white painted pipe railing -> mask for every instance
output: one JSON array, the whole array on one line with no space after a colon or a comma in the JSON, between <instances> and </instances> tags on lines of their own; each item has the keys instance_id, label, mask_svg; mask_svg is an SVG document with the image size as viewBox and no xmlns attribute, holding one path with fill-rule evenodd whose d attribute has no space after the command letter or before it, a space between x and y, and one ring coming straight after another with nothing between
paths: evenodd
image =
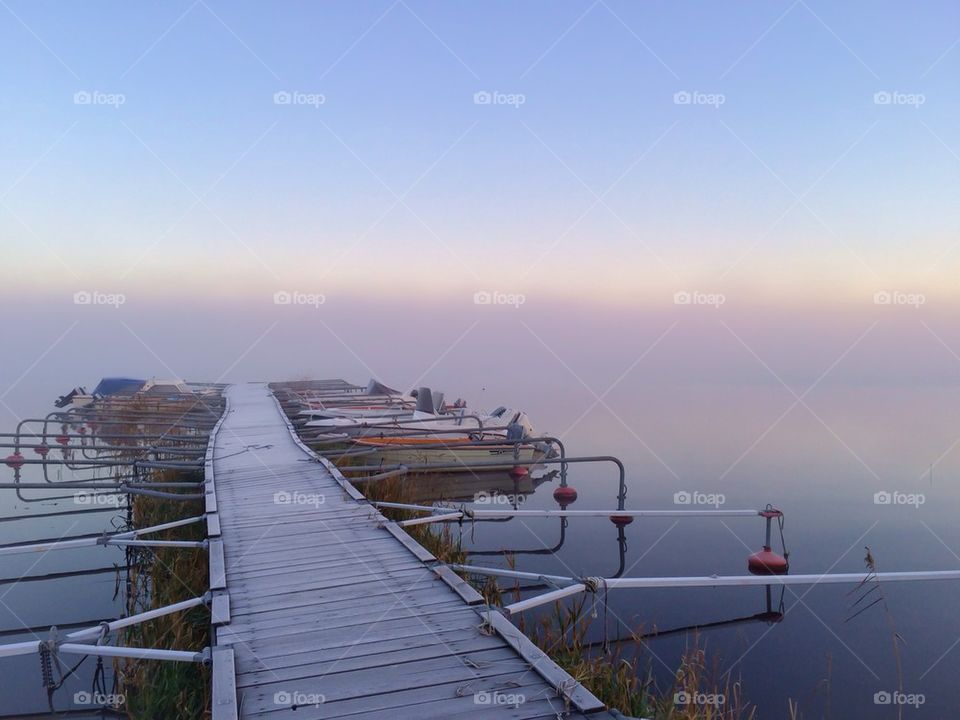
<instances>
[{"instance_id":1,"label":"white painted pipe railing","mask_svg":"<svg viewBox=\"0 0 960 720\"><path fill-rule=\"evenodd\" d=\"M506 507L502 509L472 508L468 512L474 516L499 517L503 516L538 517L606 517L613 516L636 517L664 517L669 518L680 517L759 517L766 510L742 509L714 509L682 510L678 509L658 510L641 509L633 510L603 510L599 509L581 510L551 509L523 510ZM431 506L380 501L374 501L370 504L378 507L447 514L455 512L464 513L464 508L440 505Z\"/></svg>"},{"instance_id":2,"label":"white painted pipe railing","mask_svg":"<svg viewBox=\"0 0 960 720\"><path fill-rule=\"evenodd\" d=\"M59 652L72 654L141 659L148 659L183 662L202 662L206 661L206 655L202 652L168 650L148 648L138 648L98 645L91 645L79 643L64 643L58 647Z\"/></svg>"},{"instance_id":3,"label":"white painted pipe railing","mask_svg":"<svg viewBox=\"0 0 960 720\"><path fill-rule=\"evenodd\" d=\"M143 535L183 526L200 522L206 519L205 515L198 516L174 521L131 531L114 534L113 537L119 538L126 537L137 537Z\"/></svg>"},{"instance_id":4,"label":"white painted pipe railing","mask_svg":"<svg viewBox=\"0 0 960 720\"><path fill-rule=\"evenodd\" d=\"M0 657L9 657L35 653L39 651L40 641L34 640L30 641L0 645Z\"/></svg>"},{"instance_id":5,"label":"white painted pipe railing","mask_svg":"<svg viewBox=\"0 0 960 720\"><path fill-rule=\"evenodd\" d=\"M761 511L753 510L554 510L550 509L538 510L523 510L507 508L501 509L474 509L449 512L450 508L437 508L443 513L397 522L401 527L469 518L517 517L522 518L607 517L654 518L711 518L756 517L760 516ZM422 507L409 507L404 509L427 509ZM384 507L394 507L400 504L392 504Z\"/></svg>"},{"instance_id":6,"label":"white painted pipe railing","mask_svg":"<svg viewBox=\"0 0 960 720\"><path fill-rule=\"evenodd\" d=\"M540 581L544 581L558 585L570 585L576 582L573 578L560 576L487 567L470 565L456 564L447 564L453 570L488 576L500 576L523 580Z\"/></svg>"},{"instance_id":7,"label":"white painted pipe railing","mask_svg":"<svg viewBox=\"0 0 960 720\"><path fill-rule=\"evenodd\" d=\"M162 547L199 548L207 547L207 541L173 541L139 540L129 538L109 536L98 536L100 537L83 538L74 540L0 548L0 556L11 555L32 552L41 552L88 547L94 547L99 545L120 546Z\"/></svg>"},{"instance_id":8,"label":"white painted pipe railing","mask_svg":"<svg viewBox=\"0 0 960 720\"><path fill-rule=\"evenodd\" d=\"M396 524L401 527L405 527L460 519L464 517L464 513L459 512L428 516L401 521Z\"/></svg>"},{"instance_id":9,"label":"white painted pipe railing","mask_svg":"<svg viewBox=\"0 0 960 720\"><path fill-rule=\"evenodd\" d=\"M206 541L172 541L136 540L139 536L189 524L201 521L204 517L200 516L120 533L106 534L94 537L30 544L10 547L0 548L0 556L19 554L31 552L45 552L56 550L70 549L103 545L157 547L176 547L191 548L206 547Z\"/></svg>"},{"instance_id":10,"label":"white painted pipe railing","mask_svg":"<svg viewBox=\"0 0 960 720\"><path fill-rule=\"evenodd\" d=\"M204 596L190 599L127 617L74 631L65 635L64 639L68 641L75 641L100 637L106 630L113 631L134 625L205 604L208 599ZM39 651L42 641L35 640L24 642L0 645L0 657L8 657L18 655L31 654ZM86 648L95 647L83 644L76 644L80 647Z\"/></svg>"},{"instance_id":11,"label":"white painted pipe railing","mask_svg":"<svg viewBox=\"0 0 960 720\"><path fill-rule=\"evenodd\" d=\"M587 578L594 588L618 589L665 588L772 586L835 584L851 583L858 584L865 581L894 582L943 580L960 580L960 570L945 571L911 571L899 572L784 575L708 576L637 578ZM567 577L573 584L563 588L519 601L503 608L510 615L586 591L588 585Z\"/></svg>"},{"instance_id":12,"label":"white painted pipe railing","mask_svg":"<svg viewBox=\"0 0 960 720\"><path fill-rule=\"evenodd\" d=\"M117 630L202 605L207 602L207 596L194 598L126 617L106 623L106 627L111 631ZM97 637L101 634L104 624L75 631L65 635L66 640L79 640L91 637Z\"/></svg>"}]
</instances>

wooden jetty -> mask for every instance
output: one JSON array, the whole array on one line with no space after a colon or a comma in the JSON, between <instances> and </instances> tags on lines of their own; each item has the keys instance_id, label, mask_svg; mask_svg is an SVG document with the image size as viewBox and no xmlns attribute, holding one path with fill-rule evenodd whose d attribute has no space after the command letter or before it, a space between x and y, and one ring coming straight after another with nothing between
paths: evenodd
<instances>
[{"instance_id":1,"label":"wooden jetty","mask_svg":"<svg viewBox=\"0 0 960 720\"><path fill-rule=\"evenodd\" d=\"M227 387L225 411L208 446L205 471L215 643L213 650L213 720L236 718L430 718L505 718L610 717L601 702L542 653L499 611L487 608L481 596L394 523L387 520L329 463L301 443L266 383L252 383Z\"/></svg>"}]
</instances>

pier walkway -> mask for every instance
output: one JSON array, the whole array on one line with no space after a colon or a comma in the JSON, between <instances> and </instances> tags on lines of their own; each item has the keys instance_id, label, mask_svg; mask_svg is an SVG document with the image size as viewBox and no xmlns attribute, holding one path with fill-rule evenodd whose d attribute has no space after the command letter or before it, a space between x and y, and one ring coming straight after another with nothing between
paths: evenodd
<instances>
[{"instance_id":1,"label":"pier walkway","mask_svg":"<svg viewBox=\"0 0 960 720\"><path fill-rule=\"evenodd\" d=\"M487 609L480 595L364 500L334 467L301 444L266 384L250 383L226 388L227 407L208 450L205 472L215 639L213 654L213 718L392 718L505 718L610 717L600 702L532 645L501 613Z\"/></svg>"}]
</instances>

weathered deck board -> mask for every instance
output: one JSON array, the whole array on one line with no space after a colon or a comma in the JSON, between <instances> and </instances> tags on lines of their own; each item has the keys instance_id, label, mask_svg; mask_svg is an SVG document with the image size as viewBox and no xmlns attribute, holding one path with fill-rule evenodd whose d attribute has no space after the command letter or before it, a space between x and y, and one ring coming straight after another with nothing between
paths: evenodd
<instances>
[{"instance_id":1,"label":"weathered deck board","mask_svg":"<svg viewBox=\"0 0 960 720\"><path fill-rule=\"evenodd\" d=\"M574 687L573 680L513 637L506 641L498 630L517 631L504 617L493 634L481 630L484 621L476 609L483 600L468 585L446 569L436 569L434 557L376 511L323 460L319 460L298 441L265 384L245 384L227 388L228 410L217 430L207 462L207 496L215 510L220 539L211 542L211 579L225 587L219 601L217 643L233 652L219 665L214 720L220 720L217 707L243 718L286 718L299 697L298 718L372 717L411 718L555 718L567 705L555 687ZM589 713L603 707L581 687L572 694ZM522 695L519 705L484 701L495 692ZM224 702L226 672L231 672L238 703ZM585 717L574 708L568 717Z\"/></svg>"}]
</instances>

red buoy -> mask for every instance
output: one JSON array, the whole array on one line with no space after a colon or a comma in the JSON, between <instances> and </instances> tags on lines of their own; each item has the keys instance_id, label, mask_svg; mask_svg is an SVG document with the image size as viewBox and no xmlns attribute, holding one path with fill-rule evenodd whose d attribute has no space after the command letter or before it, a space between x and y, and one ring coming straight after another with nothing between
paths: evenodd
<instances>
[{"instance_id":1,"label":"red buoy","mask_svg":"<svg viewBox=\"0 0 960 720\"><path fill-rule=\"evenodd\" d=\"M5 464L10 467L16 469L21 468L24 464L24 458L22 454L18 451L17 451L10 455L5 458Z\"/></svg>"},{"instance_id":2,"label":"red buoy","mask_svg":"<svg viewBox=\"0 0 960 720\"><path fill-rule=\"evenodd\" d=\"M34 452L42 457L46 457L50 451L50 447L44 443L34 448Z\"/></svg>"},{"instance_id":3,"label":"red buoy","mask_svg":"<svg viewBox=\"0 0 960 720\"><path fill-rule=\"evenodd\" d=\"M611 515L610 518L611 522L616 526L620 528L624 527L630 524L634 521L634 517L626 515Z\"/></svg>"},{"instance_id":4,"label":"red buoy","mask_svg":"<svg viewBox=\"0 0 960 720\"><path fill-rule=\"evenodd\" d=\"M788 562L784 557L772 551L771 546L764 546L762 550L756 553L752 554L748 557L748 569L751 574L758 575L782 575L787 573L788 569Z\"/></svg>"},{"instance_id":5,"label":"red buoy","mask_svg":"<svg viewBox=\"0 0 960 720\"><path fill-rule=\"evenodd\" d=\"M578 496L577 492L574 488L567 486L559 486L554 491L553 496L556 502L563 508L576 501Z\"/></svg>"},{"instance_id":6,"label":"red buoy","mask_svg":"<svg viewBox=\"0 0 960 720\"><path fill-rule=\"evenodd\" d=\"M524 466L517 465L512 468L508 471L508 474L511 479L515 481L521 480L529 475L529 470Z\"/></svg>"}]
</instances>

